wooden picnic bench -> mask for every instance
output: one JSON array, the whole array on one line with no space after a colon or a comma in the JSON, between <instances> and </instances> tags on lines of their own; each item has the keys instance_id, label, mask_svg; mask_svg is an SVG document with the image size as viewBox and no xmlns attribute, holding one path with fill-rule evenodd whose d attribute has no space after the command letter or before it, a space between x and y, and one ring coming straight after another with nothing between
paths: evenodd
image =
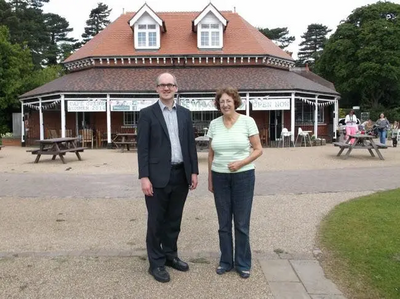
<instances>
[{"instance_id":1,"label":"wooden picnic bench","mask_svg":"<svg viewBox=\"0 0 400 299\"><path fill-rule=\"evenodd\" d=\"M380 152L380 149L387 149L387 145L379 143L374 143L373 136L364 134L355 134L353 135L349 135L349 139L345 142L333 142L333 145L339 147L340 149L337 156L341 155L346 148L347 150L343 158L347 159L352 151L352 150L357 149L361 149L368 150L371 156L375 157L374 151L378 156L381 160L385 160ZM350 142L350 138L354 139L354 143L352 145Z\"/></svg>"},{"instance_id":2,"label":"wooden picnic bench","mask_svg":"<svg viewBox=\"0 0 400 299\"><path fill-rule=\"evenodd\" d=\"M82 161L80 153L84 151L85 147L77 147L76 141L80 138L74 137L68 137L64 138L53 138L49 139L37 140L40 145L39 149L33 149L26 151L31 153L37 155L34 163L38 163L40 159L41 155L52 155L52 160L56 160L55 159L58 155L63 163L66 164L64 156L67 152L75 153L78 159Z\"/></svg>"},{"instance_id":3,"label":"wooden picnic bench","mask_svg":"<svg viewBox=\"0 0 400 299\"><path fill-rule=\"evenodd\" d=\"M121 149L121 152L123 152L126 146L127 151L131 150L130 149L130 147L136 147L137 144L136 139L137 134L135 133L117 133L112 142L117 148Z\"/></svg>"}]
</instances>

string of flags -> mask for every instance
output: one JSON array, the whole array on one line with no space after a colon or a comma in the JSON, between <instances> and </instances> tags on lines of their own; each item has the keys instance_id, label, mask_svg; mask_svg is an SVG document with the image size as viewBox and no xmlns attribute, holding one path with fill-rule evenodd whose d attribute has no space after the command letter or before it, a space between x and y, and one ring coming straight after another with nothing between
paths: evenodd
<instances>
[{"instance_id":1,"label":"string of flags","mask_svg":"<svg viewBox=\"0 0 400 299\"><path fill-rule=\"evenodd\" d=\"M333 100L324 100L323 102L319 102L317 103L314 101L309 100L304 98L301 98L299 99L306 103L310 105L315 106L317 104L319 106L325 106L334 104L336 102Z\"/></svg>"},{"instance_id":2,"label":"string of flags","mask_svg":"<svg viewBox=\"0 0 400 299\"><path fill-rule=\"evenodd\" d=\"M51 103L46 104L42 104L42 110L44 110L56 107L60 102L62 100L58 99ZM24 106L26 106L32 109L38 110L40 109L39 105L41 104L37 103L37 104L24 103Z\"/></svg>"}]
</instances>

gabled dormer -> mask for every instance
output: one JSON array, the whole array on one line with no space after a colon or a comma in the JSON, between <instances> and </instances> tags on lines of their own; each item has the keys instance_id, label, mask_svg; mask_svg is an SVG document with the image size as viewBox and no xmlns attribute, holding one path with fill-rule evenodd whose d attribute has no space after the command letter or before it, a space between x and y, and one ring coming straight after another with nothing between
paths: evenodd
<instances>
[{"instance_id":1,"label":"gabled dormer","mask_svg":"<svg viewBox=\"0 0 400 299\"><path fill-rule=\"evenodd\" d=\"M197 33L197 47L200 49L223 49L223 34L227 26L228 22L220 12L210 3L192 22L192 30Z\"/></svg>"},{"instance_id":2,"label":"gabled dormer","mask_svg":"<svg viewBox=\"0 0 400 299\"><path fill-rule=\"evenodd\" d=\"M134 46L136 50L158 50L160 47L160 38L161 32L166 32L166 29L164 21L146 4L144 4L130 21L128 22L134 33Z\"/></svg>"}]
</instances>

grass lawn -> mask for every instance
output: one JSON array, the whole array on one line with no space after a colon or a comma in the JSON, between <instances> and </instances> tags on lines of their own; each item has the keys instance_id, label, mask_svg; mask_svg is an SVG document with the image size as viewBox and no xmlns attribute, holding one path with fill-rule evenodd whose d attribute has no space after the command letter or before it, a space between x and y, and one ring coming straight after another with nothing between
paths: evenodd
<instances>
[{"instance_id":1,"label":"grass lawn","mask_svg":"<svg viewBox=\"0 0 400 299\"><path fill-rule=\"evenodd\" d=\"M388 299L400 298L400 189L377 193L340 204L323 220L318 236L319 244L323 252L322 264L328 276L336 282L348 298L367 299L383 298Z\"/></svg>"}]
</instances>

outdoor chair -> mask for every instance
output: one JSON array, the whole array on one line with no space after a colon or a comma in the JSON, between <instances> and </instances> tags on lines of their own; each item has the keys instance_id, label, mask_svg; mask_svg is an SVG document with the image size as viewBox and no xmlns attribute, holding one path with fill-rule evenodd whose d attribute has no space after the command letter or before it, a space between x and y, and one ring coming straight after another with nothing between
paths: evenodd
<instances>
[{"instance_id":1,"label":"outdoor chair","mask_svg":"<svg viewBox=\"0 0 400 299\"><path fill-rule=\"evenodd\" d=\"M106 146L108 141L107 136L107 135L99 130L97 130L96 133L96 146L97 148L101 147Z\"/></svg>"},{"instance_id":2,"label":"outdoor chair","mask_svg":"<svg viewBox=\"0 0 400 299\"><path fill-rule=\"evenodd\" d=\"M54 138L58 138L57 131L53 129L49 129L51 130L48 130L48 138L52 139Z\"/></svg>"},{"instance_id":3,"label":"outdoor chair","mask_svg":"<svg viewBox=\"0 0 400 299\"><path fill-rule=\"evenodd\" d=\"M307 142L309 142L309 145L312 146L311 138L309 134L311 132L309 131L303 131L299 126L298 131L298 135L297 135L295 143L297 144L297 141L300 136L300 146L304 143L305 148L307 146Z\"/></svg>"},{"instance_id":4,"label":"outdoor chair","mask_svg":"<svg viewBox=\"0 0 400 299\"><path fill-rule=\"evenodd\" d=\"M81 140L82 146L85 147L85 144L89 143L90 145L91 143L91 147L93 150L93 144L94 140L93 135L93 130L91 129L82 129L81 131L80 129Z\"/></svg>"},{"instance_id":5,"label":"outdoor chair","mask_svg":"<svg viewBox=\"0 0 400 299\"><path fill-rule=\"evenodd\" d=\"M65 137L73 137L72 130L73 129L66 129L65 132ZM59 130L59 135L61 138L62 134L62 130Z\"/></svg>"},{"instance_id":6,"label":"outdoor chair","mask_svg":"<svg viewBox=\"0 0 400 299\"><path fill-rule=\"evenodd\" d=\"M287 128L283 128L278 142L278 146L279 148L281 143L283 148L284 146L285 148L285 140L288 136L289 138L289 148L291 144L291 137L292 133L290 131L289 132ZM293 145L294 147L294 144Z\"/></svg>"}]
</instances>

